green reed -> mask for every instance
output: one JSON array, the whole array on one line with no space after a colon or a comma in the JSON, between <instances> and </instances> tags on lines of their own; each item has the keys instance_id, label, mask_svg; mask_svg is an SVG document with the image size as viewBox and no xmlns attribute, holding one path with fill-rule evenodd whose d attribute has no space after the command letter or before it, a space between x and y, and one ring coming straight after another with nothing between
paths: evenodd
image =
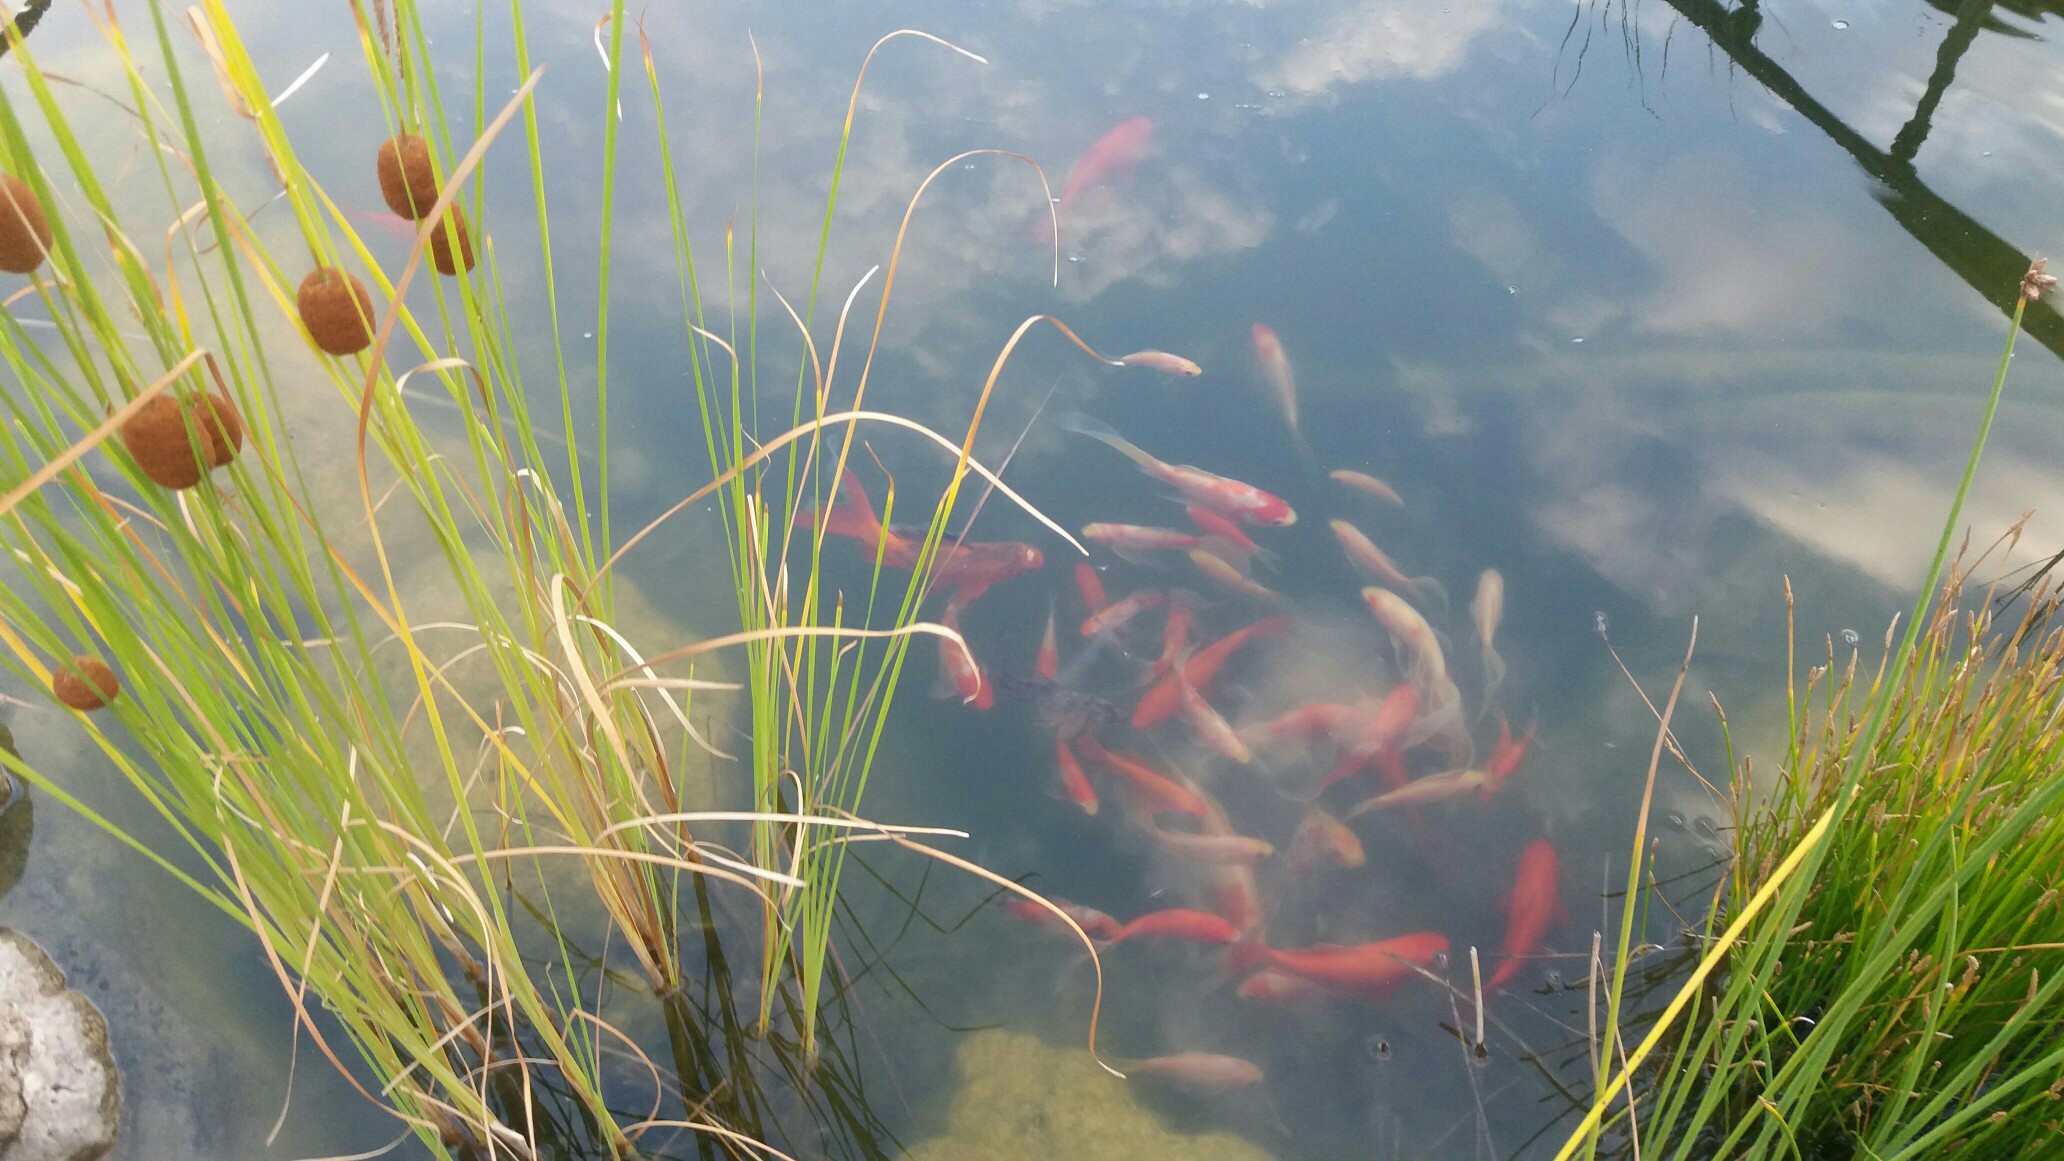
<instances>
[{"instance_id":1,"label":"green reed","mask_svg":"<svg viewBox=\"0 0 2064 1161\"><path fill-rule=\"evenodd\" d=\"M1737 773L1735 849L1729 880L1703 923L1703 954L1636 1047L1602 1069L1597 1097L1557 1157L1596 1156L1609 1129L1621 1154L1649 1157L1968 1158L2048 1155L2064 1138L2064 1048L2052 1031L2064 1015L2064 947L2055 869L2064 853L2064 781L2055 777L2064 635L2046 621L2053 601L2039 593L2021 624L2002 634L1988 592L1969 594L1965 572L1941 584L1963 506L1997 411L2023 310L2048 284L2039 263L2024 283L1978 433L1912 618L1871 679L1859 688L1855 654L1843 665L1833 652L1809 675L1803 701L1788 673L1791 728L1786 764L1770 802L1753 802L1746 766ZM1630 951L1624 931L1616 954L1614 1012Z\"/></svg>"},{"instance_id":2,"label":"green reed","mask_svg":"<svg viewBox=\"0 0 2064 1161\"><path fill-rule=\"evenodd\" d=\"M417 7L355 4L366 72L391 132L419 132L432 143L443 192L425 222L463 205L478 263L450 279L424 269L434 227L423 226L398 273L376 262L329 190L366 200L373 170L320 175L304 167L221 0L207 0L183 28L156 4L143 31L90 7L126 92L91 93L44 72L18 33L6 59L31 99L0 99L0 165L31 183L56 231L48 260L0 314L7 422L0 425L0 524L15 575L0 590L0 649L16 675L41 688L75 654L103 657L123 682L118 701L79 720L102 754L187 847L157 852L67 789L64 771L0 760L138 849L252 930L300 1016L295 1034L341 1070L354 1050L382 1083L362 1094L444 1151L554 1155L568 1134L623 1155L654 1129L690 1129L706 1157L781 1130L758 1076L785 1075L818 1123L865 1134L872 1121L844 1087L846 1047L818 1027L850 1028L830 949L847 842L885 840L970 870L967 864L859 814L911 638L960 639L918 613L951 510L971 473L1054 527L969 456L984 408L1025 322L989 368L968 430L957 440L863 406L868 372L920 188L904 218L852 387L838 386L843 311L827 358L810 339L820 287L776 320L806 340L801 367L761 368L757 205L748 213L742 262L728 231L717 294L695 264L654 54L619 0L609 18L592 417L562 335L551 197L523 5L508 7L517 75L489 77L486 15L475 26L469 140L456 139ZM682 319L711 478L658 520L624 537L610 524L610 330L621 92L633 30L657 125ZM923 563L908 580L875 569L863 601L820 588L823 541L798 515L827 501L861 424L913 433L953 460L952 482L931 506ZM685 643L631 641L618 563L707 499L718 500L738 621L730 633ZM115 435L150 400L206 392L234 402L246 430L241 456L184 492L150 484ZM372 292L372 348L340 359L317 353L295 319L295 285L317 264L354 271ZM630 981L662 1011L670 1068L600 1012L604 983ZM489 149L523 151L530 169L533 222L471 177ZM258 145L282 208L217 171L210 152ZM604 1082L629 1063L668 1099L630 1113L613 1107ZM101 157L74 117L113 103L132 135ZM103 177L138 142L155 189L118 198ZM820 275L860 88L855 81L819 242ZM782 427L759 426L761 383L796 382ZM722 935L760 941L754 982L729 973ZM692 782L705 772L734 811L695 801ZM711 678L710 662L743 650L743 680ZM735 725L750 751L734 759L721 744ZM23 324L30 307L51 327L45 343ZM458 433L436 437L428 418L453 415ZM517 325L543 309L545 340Z\"/></svg>"}]
</instances>

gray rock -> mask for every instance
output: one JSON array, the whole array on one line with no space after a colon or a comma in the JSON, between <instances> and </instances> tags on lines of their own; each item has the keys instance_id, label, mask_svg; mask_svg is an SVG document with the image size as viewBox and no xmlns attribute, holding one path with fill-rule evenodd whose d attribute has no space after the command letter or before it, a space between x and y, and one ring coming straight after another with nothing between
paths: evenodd
<instances>
[{"instance_id":1,"label":"gray rock","mask_svg":"<svg viewBox=\"0 0 2064 1161\"><path fill-rule=\"evenodd\" d=\"M0 1161L92 1161L105 1155L114 1145L120 1105L118 1077L108 1043L106 1021L90 1000L66 988L64 974L36 943L15 931L0 928Z\"/></svg>"}]
</instances>

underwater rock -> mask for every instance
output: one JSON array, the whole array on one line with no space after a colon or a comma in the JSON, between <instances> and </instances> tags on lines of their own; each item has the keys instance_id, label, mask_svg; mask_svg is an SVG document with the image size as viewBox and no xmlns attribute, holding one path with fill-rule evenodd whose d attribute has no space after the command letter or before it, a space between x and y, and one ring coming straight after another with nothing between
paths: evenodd
<instances>
[{"instance_id":1,"label":"underwater rock","mask_svg":"<svg viewBox=\"0 0 2064 1161\"><path fill-rule=\"evenodd\" d=\"M969 1035L955 1054L961 1081L941 1135L907 1151L904 1161L957 1161L967 1158L1001 1161L1067 1158L1071 1161L1132 1161L1148 1158L1188 1161L1259 1161L1271 1155L1251 1142L1225 1131L1193 1135L1178 1132L1137 1100L1133 1090L1098 1067L1086 1052L1052 1047L1030 1034L993 1029Z\"/></svg>"},{"instance_id":2,"label":"underwater rock","mask_svg":"<svg viewBox=\"0 0 2064 1161\"><path fill-rule=\"evenodd\" d=\"M433 266L440 275L452 276L463 270L470 271L474 264L474 250L466 219L461 206L454 204L447 209L448 226L445 218L441 218L431 235L430 255ZM455 257L448 233L456 233L458 245Z\"/></svg>"},{"instance_id":3,"label":"underwater rock","mask_svg":"<svg viewBox=\"0 0 2064 1161\"><path fill-rule=\"evenodd\" d=\"M332 356L344 356L362 351L371 344L375 317L368 292L355 277L333 267L319 267L306 276L297 290L297 311L304 326L318 347Z\"/></svg>"},{"instance_id":4,"label":"underwater rock","mask_svg":"<svg viewBox=\"0 0 2064 1161\"><path fill-rule=\"evenodd\" d=\"M80 655L56 670L52 675L51 690L57 701L74 710L85 711L99 710L116 699L120 691L119 680L105 661L96 657Z\"/></svg>"},{"instance_id":5,"label":"underwater rock","mask_svg":"<svg viewBox=\"0 0 2064 1161\"><path fill-rule=\"evenodd\" d=\"M409 220L419 220L430 212L440 193L428 143L419 135L403 134L382 143L376 153L376 169L383 200L395 214Z\"/></svg>"},{"instance_id":6,"label":"underwater rock","mask_svg":"<svg viewBox=\"0 0 2064 1161\"><path fill-rule=\"evenodd\" d=\"M0 928L0 1161L91 1161L106 1154L114 1144L120 1104L117 1072L108 1044L105 1019L91 1001L65 987L65 975L37 944L15 931Z\"/></svg>"},{"instance_id":7,"label":"underwater rock","mask_svg":"<svg viewBox=\"0 0 2064 1161\"><path fill-rule=\"evenodd\" d=\"M29 273L40 265L53 242L53 236L40 201L29 184L14 175L0 175L0 269L12 273Z\"/></svg>"},{"instance_id":8,"label":"underwater rock","mask_svg":"<svg viewBox=\"0 0 2064 1161\"><path fill-rule=\"evenodd\" d=\"M223 395L210 393L186 400L162 394L148 402L123 424L120 433L122 443L147 478L162 487L178 491L195 486L204 476L204 468L210 470L227 465L240 452L244 436L242 419L234 404Z\"/></svg>"}]
</instances>

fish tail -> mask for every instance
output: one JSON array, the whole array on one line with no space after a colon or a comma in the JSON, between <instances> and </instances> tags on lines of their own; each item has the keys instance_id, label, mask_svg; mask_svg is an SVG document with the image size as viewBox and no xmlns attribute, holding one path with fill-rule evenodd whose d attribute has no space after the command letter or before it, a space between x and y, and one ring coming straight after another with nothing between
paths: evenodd
<instances>
[{"instance_id":1,"label":"fish tail","mask_svg":"<svg viewBox=\"0 0 2064 1161\"><path fill-rule=\"evenodd\" d=\"M1445 616L1451 608L1449 595L1444 585L1437 579L1431 576L1411 578L1410 583L1411 595L1416 598L1419 604L1438 615Z\"/></svg>"},{"instance_id":2,"label":"fish tail","mask_svg":"<svg viewBox=\"0 0 2064 1161\"><path fill-rule=\"evenodd\" d=\"M840 483L841 499L826 510L808 509L799 515L800 522L809 528L821 527L827 534L848 537L866 543L879 541L883 531L883 526L863 488L851 471L842 473Z\"/></svg>"},{"instance_id":3,"label":"fish tail","mask_svg":"<svg viewBox=\"0 0 2064 1161\"><path fill-rule=\"evenodd\" d=\"M1143 468L1159 464L1156 459L1126 439L1107 424L1081 413L1071 413L1058 419L1057 423L1063 430L1095 439L1113 448Z\"/></svg>"}]
</instances>

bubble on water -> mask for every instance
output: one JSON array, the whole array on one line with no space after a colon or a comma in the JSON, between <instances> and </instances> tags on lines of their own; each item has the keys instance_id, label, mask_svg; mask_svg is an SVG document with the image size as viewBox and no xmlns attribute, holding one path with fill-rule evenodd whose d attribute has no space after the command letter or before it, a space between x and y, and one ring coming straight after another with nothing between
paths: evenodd
<instances>
[{"instance_id":1,"label":"bubble on water","mask_svg":"<svg viewBox=\"0 0 2064 1161\"><path fill-rule=\"evenodd\" d=\"M1686 829L1686 817L1679 811L1668 811L1665 816L1665 822L1671 830L1682 831Z\"/></svg>"},{"instance_id":2,"label":"bubble on water","mask_svg":"<svg viewBox=\"0 0 2064 1161\"><path fill-rule=\"evenodd\" d=\"M1860 634L1854 629L1845 628L1840 631L1841 640L1848 646L1856 646L1860 640Z\"/></svg>"},{"instance_id":3,"label":"bubble on water","mask_svg":"<svg viewBox=\"0 0 2064 1161\"><path fill-rule=\"evenodd\" d=\"M976 163L970 162L963 164L962 168L965 170L971 171L977 168Z\"/></svg>"},{"instance_id":4,"label":"bubble on water","mask_svg":"<svg viewBox=\"0 0 2064 1161\"><path fill-rule=\"evenodd\" d=\"M1585 340L1583 336L1572 337L1571 342L1574 344L1582 344Z\"/></svg>"},{"instance_id":5,"label":"bubble on water","mask_svg":"<svg viewBox=\"0 0 2064 1161\"><path fill-rule=\"evenodd\" d=\"M1849 22L1845 20L1837 19L1832 22L1832 27L1836 30L1845 30L1850 27Z\"/></svg>"},{"instance_id":6,"label":"bubble on water","mask_svg":"<svg viewBox=\"0 0 2064 1161\"><path fill-rule=\"evenodd\" d=\"M1557 969L1550 969L1545 976L1545 981L1548 987L1553 990L1561 990L1564 986L1564 979L1561 972Z\"/></svg>"},{"instance_id":7,"label":"bubble on water","mask_svg":"<svg viewBox=\"0 0 2064 1161\"><path fill-rule=\"evenodd\" d=\"M1277 90L1267 91L1267 97L1274 99L1281 99L1287 95L1284 91Z\"/></svg>"},{"instance_id":8,"label":"bubble on water","mask_svg":"<svg viewBox=\"0 0 2064 1161\"><path fill-rule=\"evenodd\" d=\"M1371 1059L1378 1061L1386 1061L1391 1058L1392 1050L1388 1040L1381 1035L1373 1034L1364 1040L1364 1050Z\"/></svg>"},{"instance_id":9,"label":"bubble on water","mask_svg":"<svg viewBox=\"0 0 2064 1161\"><path fill-rule=\"evenodd\" d=\"M1083 257L1079 254L1069 254L1066 260L1070 263L1080 263Z\"/></svg>"},{"instance_id":10,"label":"bubble on water","mask_svg":"<svg viewBox=\"0 0 2064 1161\"><path fill-rule=\"evenodd\" d=\"M1515 295L1519 292L1517 286L1508 285L1507 289L1509 295Z\"/></svg>"},{"instance_id":11,"label":"bubble on water","mask_svg":"<svg viewBox=\"0 0 2064 1161\"><path fill-rule=\"evenodd\" d=\"M1594 613L1594 622L1596 631L1603 636L1609 631L1609 619L1606 612L1599 610Z\"/></svg>"},{"instance_id":12,"label":"bubble on water","mask_svg":"<svg viewBox=\"0 0 2064 1161\"><path fill-rule=\"evenodd\" d=\"M592 339L594 336L594 332L590 331L583 332L583 339Z\"/></svg>"},{"instance_id":13,"label":"bubble on water","mask_svg":"<svg viewBox=\"0 0 2064 1161\"><path fill-rule=\"evenodd\" d=\"M1201 101L1204 100L1208 100L1210 96L1207 92L1199 92L1197 95L1197 99Z\"/></svg>"}]
</instances>

